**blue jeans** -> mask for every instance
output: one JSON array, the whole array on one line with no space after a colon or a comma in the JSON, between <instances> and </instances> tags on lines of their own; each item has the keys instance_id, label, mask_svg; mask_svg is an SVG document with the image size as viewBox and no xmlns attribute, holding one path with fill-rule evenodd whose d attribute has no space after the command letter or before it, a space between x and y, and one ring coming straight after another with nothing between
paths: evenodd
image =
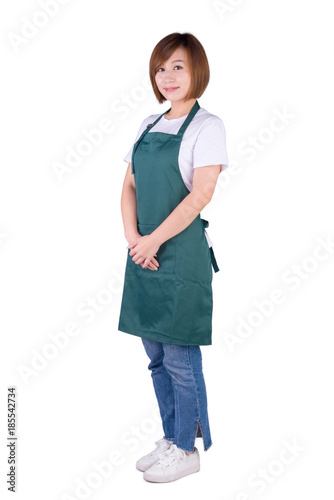
<instances>
[{"instance_id":1,"label":"blue jeans","mask_svg":"<svg viewBox=\"0 0 334 500\"><path fill-rule=\"evenodd\" d=\"M196 437L203 437L204 452L208 450L212 444L208 417L206 388L202 368L202 358L200 346L193 346L173 345L142 338L143 345L150 360L148 367L151 372L153 384L159 407L165 439L171 439L177 446L185 451L193 453Z\"/></svg>"}]
</instances>

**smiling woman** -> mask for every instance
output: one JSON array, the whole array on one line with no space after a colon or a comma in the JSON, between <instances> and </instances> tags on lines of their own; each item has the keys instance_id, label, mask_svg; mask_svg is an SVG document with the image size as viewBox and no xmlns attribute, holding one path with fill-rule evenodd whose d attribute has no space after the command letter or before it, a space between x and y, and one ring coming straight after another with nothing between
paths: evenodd
<instances>
[{"instance_id":1,"label":"smiling woman","mask_svg":"<svg viewBox=\"0 0 334 500\"><path fill-rule=\"evenodd\" d=\"M183 95L183 99L187 100L200 97L208 85L210 77L210 72L208 60L206 54L202 45L197 38L190 34L186 33L184 34L173 34L166 37L157 44L152 53L150 60L149 72L153 90L159 103L162 103L169 98L169 92L167 91L171 87L179 87ZM175 82L167 79L170 77L175 77L179 80ZM178 70L173 66L177 63L182 63L177 66ZM184 94L185 87L188 87L188 92ZM168 86L169 83L177 84Z\"/></svg>"},{"instance_id":2,"label":"smiling woman","mask_svg":"<svg viewBox=\"0 0 334 500\"><path fill-rule=\"evenodd\" d=\"M201 211L212 199L219 173L228 166L225 142L225 128L221 119L200 106L197 100L206 89L210 76L208 60L202 44L190 33L172 33L161 40L153 50L150 60L150 77L154 93L159 103L169 100L172 106L161 114L148 116L142 123L134 143L124 160L128 163L121 199L121 205L125 237L129 242L118 330L141 337L146 352L151 361L149 365L161 415L164 435L153 452L137 461L137 469L144 471L144 479L155 482L171 481L199 470L199 454L195 444L196 437L202 437L205 452L212 445L207 408L207 399L200 346L212 344L212 269L219 271L210 239L205 230L210 223L200 217Z\"/></svg>"}]
</instances>

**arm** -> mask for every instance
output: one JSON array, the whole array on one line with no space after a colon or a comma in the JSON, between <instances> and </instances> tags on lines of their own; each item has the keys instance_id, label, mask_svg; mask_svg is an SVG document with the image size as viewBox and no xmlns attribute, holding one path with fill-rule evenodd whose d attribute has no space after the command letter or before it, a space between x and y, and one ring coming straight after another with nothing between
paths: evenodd
<instances>
[{"instance_id":1,"label":"arm","mask_svg":"<svg viewBox=\"0 0 334 500\"><path fill-rule=\"evenodd\" d=\"M135 176L131 174L131 160L128 165L123 185L123 188L121 198L121 207L124 229L124 235L128 242L129 243L140 236L142 236L138 233L137 224L137 202L136 193ZM150 119L150 116L141 123L141 124L134 142L133 147L135 143L141 135ZM132 149L128 153L130 156Z\"/></svg>"},{"instance_id":2,"label":"arm","mask_svg":"<svg viewBox=\"0 0 334 500\"><path fill-rule=\"evenodd\" d=\"M121 197L121 210L123 222L124 230L124 235L128 242L129 243L139 236L137 228L137 207L136 190L134 177L131 173L131 162L129 162L124 181L123 186Z\"/></svg>"},{"instance_id":3,"label":"arm","mask_svg":"<svg viewBox=\"0 0 334 500\"><path fill-rule=\"evenodd\" d=\"M152 255L155 255L161 244L182 231L194 220L205 206L210 202L213 195L220 170L220 165L209 165L211 166L198 167L194 169L193 185L193 189L171 213L151 234L143 237L141 241L129 245L133 259L137 263L141 263L143 267L147 267L146 265L149 261Z\"/></svg>"},{"instance_id":4,"label":"arm","mask_svg":"<svg viewBox=\"0 0 334 500\"><path fill-rule=\"evenodd\" d=\"M134 177L131 173L131 162L129 162L124 181L121 197L121 210L124 228L124 235L129 244L137 243L142 237L138 231L137 226L137 206L136 189ZM146 267L152 270L157 270L159 263L153 255Z\"/></svg>"},{"instance_id":5,"label":"arm","mask_svg":"<svg viewBox=\"0 0 334 500\"><path fill-rule=\"evenodd\" d=\"M151 234L155 241L160 245L172 237L184 230L198 215L202 210L211 200L213 195L220 170L220 165L211 165L213 166L198 167L194 170L193 185L193 189L173 211Z\"/></svg>"}]
</instances>

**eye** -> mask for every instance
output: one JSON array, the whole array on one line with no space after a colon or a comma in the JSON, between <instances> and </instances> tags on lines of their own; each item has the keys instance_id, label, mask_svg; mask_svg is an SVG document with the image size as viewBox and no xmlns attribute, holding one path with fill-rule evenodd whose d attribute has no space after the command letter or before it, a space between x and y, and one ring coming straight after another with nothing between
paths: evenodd
<instances>
[{"instance_id":1,"label":"eye","mask_svg":"<svg viewBox=\"0 0 334 500\"><path fill-rule=\"evenodd\" d=\"M164 71L164 68L160 67L155 71L158 72ZM174 68L178 68L182 69L182 66L178 65L177 65L175 66L174 67Z\"/></svg>"}]
</instances>

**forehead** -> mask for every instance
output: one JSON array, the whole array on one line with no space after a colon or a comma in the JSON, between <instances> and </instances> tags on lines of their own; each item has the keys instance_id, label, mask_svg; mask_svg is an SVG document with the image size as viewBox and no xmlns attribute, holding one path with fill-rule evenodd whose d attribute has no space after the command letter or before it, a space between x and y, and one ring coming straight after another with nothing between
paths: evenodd
<instances>
[{"instance_id":1,"label":"forehead","mask_svg":"<svg viewBox=\"0 0 334 500\"><path fill-rule=\"evenodd\" d=\"M173 62L177 60L184 60L182 61L187 62L187 51L182 47L180 47L176 49L166 61L167 62ZM181 61L177 61L179 62Z\"/></svg>"}]
</instances>

